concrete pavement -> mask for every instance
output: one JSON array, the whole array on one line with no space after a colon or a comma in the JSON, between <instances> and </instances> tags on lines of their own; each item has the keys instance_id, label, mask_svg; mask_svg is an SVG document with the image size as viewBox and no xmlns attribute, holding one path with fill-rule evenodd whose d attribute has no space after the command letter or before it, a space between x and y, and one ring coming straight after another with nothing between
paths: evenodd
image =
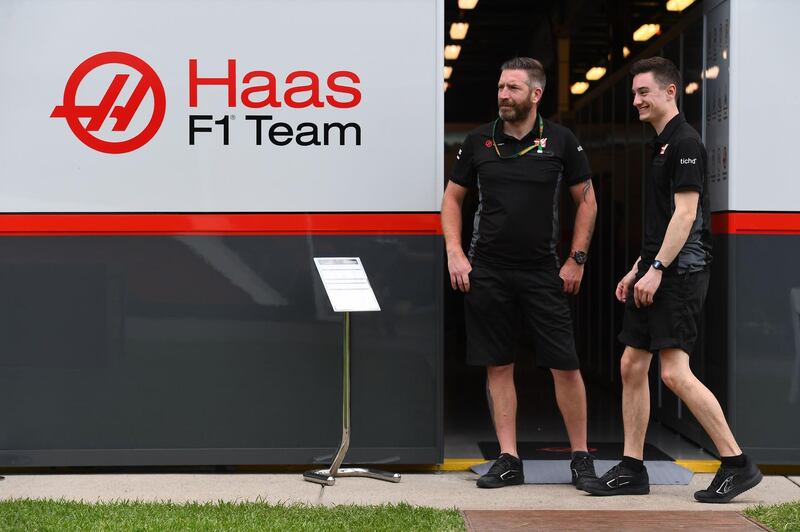
<instances>
[{"instance_id":1,"label":"concrete pavement","mask_svg":"<svg viewBox=\"0 0 800 532\"><path fill-rule=\"evenodd\" d=\"M567 485L525 485L493 490L482 490L475 487L476 475L469 471L429 473L404 473L402 481L397 484L368 479L339 478L334 486L324 487L304 481L300 473L152 474L26 474L22 475L6 474L6 480L0 482L0 499L62 499L88 502L128 500L188 502L243 501L265 501L273 503L342 504L374 504L406 502L415 505L476 510L511 509L558 510L639 510L739 511L754 504L771 504L800 500L800 477L766 476L760 485L726 505L702 505L692 499L693 491L706 487L713 478L713 474L695 474L689 486L652 486L650 496L608 497L592 497Z\"/></svg>"}]
</instances>

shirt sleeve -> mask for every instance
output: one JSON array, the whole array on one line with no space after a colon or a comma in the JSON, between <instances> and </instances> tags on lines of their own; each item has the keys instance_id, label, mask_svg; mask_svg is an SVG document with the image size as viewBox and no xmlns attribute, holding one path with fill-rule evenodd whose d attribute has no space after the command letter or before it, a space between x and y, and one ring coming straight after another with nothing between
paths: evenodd
<instances>
[{"instance_id":1,"label":"shirt sleeve","mask_svg":"<svg viewBox=\"0 0 800 532\"><path fill-rule=\"evenodd\" d=\"M572 131L567 130L564 160L565 168L565 180L568 185L574 185L585 181L591 178L591 171L588 159L585 152Z\"/></svg>"},{"instance_id":2,"label":"shirt sleeve","mask_svg":"<svg viewBox=\"0 0 800 532\"><path fill-rule=\"evenodd\" d=\"M679 142L675 148L674 159L674 169L672 179L673 191L693 191L702 192L703 188L705 168L705 156L704 149L701 143L695 139L687 139Z\"/></svg>"},{"instance_id":3,"label":"shirt sleeve","mask_svg":"<svg viewBox=\"0 0 800 532\"><path fill-rule=\"evenodd\" d=\"M474 159L473 139L472 135L468 135L457 154L453 172L450 180L459 185L469 188L474 188L477 183L477 174Z\"/></svg>"}]
</instances>

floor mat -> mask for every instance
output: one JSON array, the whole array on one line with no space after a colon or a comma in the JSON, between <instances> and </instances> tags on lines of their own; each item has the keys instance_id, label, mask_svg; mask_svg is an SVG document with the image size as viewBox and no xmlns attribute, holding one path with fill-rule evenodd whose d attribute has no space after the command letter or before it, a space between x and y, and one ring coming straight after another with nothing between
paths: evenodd
<instances>
[{"instance_id":1,"label":"floor mat","mask_svg":"<svg viewBox=\"0 0 800 532\"><path fill-rule=\"evenodd\" d=\"M517 448L520 458L524 460L568 460L572 457L569 444L565 442L536 442L524 441L517 444ZM620 460L623 454L623 443L618 442L591 443L589 451L596 459L611 460ZM644 451L644 461L673 461L673 458L651 444L645 444ZM495 460L499 455L499 444L495 442L483 441L477 443L484 460Z\"/></svg>"},{"instance_id":2,"label":"floor mat","mask_svg":"<svg viewBox=\"0 0 800 532\"><path fill-rule=\"evenodd\" d=\"M523 467L526 484L571 484L570 460L523 460ZM671 461L645 461L651 485L687 485L693 476L691 471ZM618 464L619 460L595 460L595 467L597 474L601 476L612 467ZM494 462L490 461L470 467L472 471L480 475L485 474Z\"/></svg>"}]
</instances>

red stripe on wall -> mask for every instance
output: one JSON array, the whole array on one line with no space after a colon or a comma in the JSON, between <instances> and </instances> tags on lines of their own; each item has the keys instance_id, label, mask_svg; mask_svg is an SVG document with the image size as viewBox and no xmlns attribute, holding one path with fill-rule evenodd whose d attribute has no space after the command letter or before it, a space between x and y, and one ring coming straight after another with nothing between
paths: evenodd
<instances>
[{"instance_id":1,"label":"red stripe on wall","mask_svg":"<svg viewBox=\"0 0 800 532\"><path fill-rule=\"evenodd\" d=\"M712 232L717 234L800 234L800 213L749 212L722 212L720 213L712 213Z\"/></svg>"},{"instance_id":2,"label":"red stripe on wall","mask_svg":"<svg viewBox=\"0 0 800 532\"><path fill-rule=\"evenodd\" d=\"M442 234L439 213L362 213L254 214L138 214L0 214L0 235L7 236L122 235L324 235L370 235L375 234L398 235Z\"/></svg>"}]
</instances>

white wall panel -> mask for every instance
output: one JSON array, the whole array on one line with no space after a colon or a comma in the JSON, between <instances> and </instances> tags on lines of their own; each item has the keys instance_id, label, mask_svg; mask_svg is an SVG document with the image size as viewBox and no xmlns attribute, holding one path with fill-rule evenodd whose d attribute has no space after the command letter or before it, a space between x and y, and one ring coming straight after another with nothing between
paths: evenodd
<instances>
[{"instance_id":1,"label":"white wall panel","mask_svg":"<svg viewBox=\"0 0 800 532\"><path fill-rule=\"evenodd\" d=\"M730 162L729 211L800 211L800 172L795 165L794 156L798 151L795 135L800 115L800 71L797 67L796 52L792 45L800 16L800 2L793 0L731 0L730 105Z\"/></svg>"},{"instance_id":2,"label":"white wall panel","mask_svg":"<svg viewBox=\"0 0 800 532\"><path fill-rule=\"evenodd\" d=\"M438 0L261 0L5 0L0 3L0 158L0 212L298 212L439 211L442 185L442 7ZM147 144L129 153L107 154L88 147L71 132L64 118L50 118L52 110L63 103L65 84L77 66L91 56L104 51L123 51L141 58L156 71L166 93L166 115L157 133ZM333 71L353 71L360 79L361 102L353 108L246 108L241 102L229 109L224 87L200 87L196 109L189 106L189 59L198 59L200 77L225 77L228 59L236 59L238 93L247 87L241 81L247 70L274 72L283 93L285 77L294 70L311 70L323 80ZM255 143L255 122L245 120L246 114L267 114L294 127L301 123L357 123L361 129L361 146L350 133L345 146L272 145ZM140 75L125 65L105 65L87 75L77 91L76 104L97 106L115 75L128 72L131 76L115 104L126 103ZM220 125L213 133L197 133L195 146L189 145L189 114L230 116L229 145L223 145ZM112 120L107 118L96 135L112 141L127 139L144 127L153 111L153 94L149 91L126 132L111 132Z\"/></svg>"}]
</instances>

